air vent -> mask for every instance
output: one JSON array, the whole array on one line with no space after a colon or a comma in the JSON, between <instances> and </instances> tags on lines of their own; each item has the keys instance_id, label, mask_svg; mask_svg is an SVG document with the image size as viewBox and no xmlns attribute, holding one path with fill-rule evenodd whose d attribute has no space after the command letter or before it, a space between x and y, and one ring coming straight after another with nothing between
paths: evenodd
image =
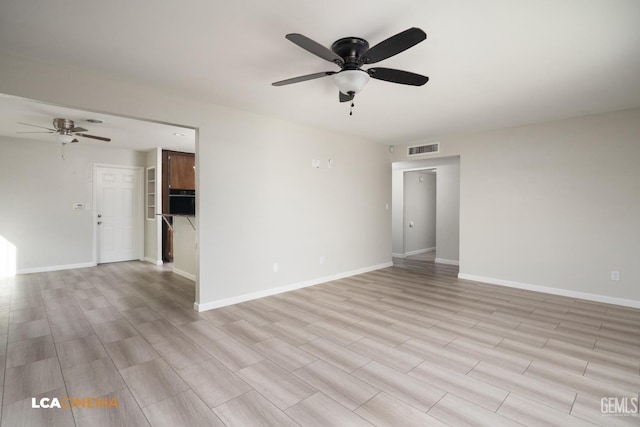
<instances>
[{"instance_id":1,"label":"air vent","mask_svg":"<svg viewBox=\"0 0 640 427\"><path fill-rule=\"evenodd\" d=\"M439 152L439 142L435 143L417 146L408 147L407 155L410 156L435 153Z\"/></svg>"}]
</instances>

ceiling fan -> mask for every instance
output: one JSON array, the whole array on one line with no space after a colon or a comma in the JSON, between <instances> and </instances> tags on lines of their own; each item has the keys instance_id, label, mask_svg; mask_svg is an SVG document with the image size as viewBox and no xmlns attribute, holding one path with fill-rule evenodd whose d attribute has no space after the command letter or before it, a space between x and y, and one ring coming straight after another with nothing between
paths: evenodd
<instances>
[{"instance_id":1,"label":"ceiling fan","mask_svg":"<svg viewBox=\"0 0 640 427\"><path fill-rule=\"evenodd\" d=\"M19 124L41 128L47 130L46 132L42 131L36 132L16 132L19 133L44 133L57 134L58 140L64 144L69 143L75 143L80 141L76 138L76 136L109 142L112 139L104 137L87 134L88 130L84 128L75 126L73 121L69 119L59 118L53 118L53 128L49 128L41 126L26 123L18 122Z\"/></svg>"},{"instance_id":2,"label":"ceiling fan","mask_svg":"<svg viewBox=\"0 0 640 427\"><path fill-rule=\"evenodd\" d=\"M281 86L333 75L335 83L339 90L339 102L350 102L371 78L405 85L422 86L430 79L425 76L401 70L378 67L362 70L361 67L369 64L373 64L398 54L410 48L426 39L426 33L419 28L414 27L397 34L381 42L370 48L367 41L358 37L346 37L335 41L329 49L301 34L294 33L284 36L289 40L300 47L321 58L334 63L340 67L340 71L325 71L292 78L272 83L273 86Z\"/></svg>"}]
</instances>

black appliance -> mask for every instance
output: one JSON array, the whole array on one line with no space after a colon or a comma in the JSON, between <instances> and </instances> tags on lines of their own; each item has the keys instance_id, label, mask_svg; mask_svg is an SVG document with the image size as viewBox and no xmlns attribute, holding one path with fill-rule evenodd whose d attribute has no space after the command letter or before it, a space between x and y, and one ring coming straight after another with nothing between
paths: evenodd
<instances>
[{"instance_id":1,"label":"black appliance","mask_svg":"<svg viewBox=\"0 0 640 427\"><path fill-rule=\"evenodd\" d=\"M195 190L175 190L171 189L169 195L169 213L176 215L190 215L195 216Z\"/></svg>"}]
</instances>

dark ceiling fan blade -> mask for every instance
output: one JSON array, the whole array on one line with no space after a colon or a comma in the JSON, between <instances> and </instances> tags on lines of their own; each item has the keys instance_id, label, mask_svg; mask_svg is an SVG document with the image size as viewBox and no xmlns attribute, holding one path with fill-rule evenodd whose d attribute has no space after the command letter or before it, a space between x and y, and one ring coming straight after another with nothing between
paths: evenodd
<instances>
[{"instance_id":1,"label":"dark ceiling fan blade","mask_svg":"<svg viewBox=\"0 0 640 427\"><path fill-rule=\"evenodd\" d=\"M19 124L35 127L36 127L49 130L49 131L56 132L56 129L53 129L41 126L30 124L29 123L17 122Z\"/></svg>"},{"instance_id":2,"label":"dark ceiling fan blade","mask_svg":"<svg viewBox=\"0 0 640 427\"><path fill-rule=\"evenodd\" d=\"M71 129L71 132L87 132L88 130L84 128L80 127L73 127L75 128Z\"/></svg>"},{"instance_id":3,"label":"dark ceiling fan blade","mask_svg":"<svg viewBox=\"0 0 640 427\"><path fill-rule=\"evenodd\" d=\"M112 140L109 138L96 136L82 133L75 133L75 135L87 138L89 138L104 141L108 142Z\"/></svg>"},{"instance_id":4,"label":"dark ceiling fan blade","mask_svg":"<svg viewBox=\"0 0 640 427\"><path fill-rule=\"evenodd\" d=\"M296 33L286 34L285 37L292 42L300 47L317 56L330 62L333 62L341 66L344 64L344 60L334 52L329 49L301 34Z\"/></svg>"},{"instance_id":5,"label":"dark ceiling fan blade","mask_svg":"<svg viewBox=\"0 0 640 427\"><path fill-rule=\"evenodd\" d=\"M362 55L360 62L364 64L370 64L378 62L400 53L421 42L426 39L426 33L419 28L414 27L397 34L383 41L372 47Z\"/></svg>"},{"instance_id":6,"label":"dark ceiling fan blade","mask_svg":"<svg viewBox=\"0 0 640 427\"><path fill-rule=\"evenodd\" d=\"M370 77L376 79L400 84L417 86L421 86L428 82L429 78L425 76L401 70L377 67L366 70Z\"/></svg>"},{"instance_id":7,"label":"dark ceiling fan blade","mask_svg":"<svg viewBox=\"0 0 640 427\"><path fill-rule=\"evenodd\" d=\"M353 100L355 95L347 95L339 91L339 101L342 102L348 102L352 100Z\"/></svg>"},{"instance_id":8,"label":"dark ceiling fan blade","mask_svg":"<svg viewBox=\"0 0 640 427\"><path fill-rule=\"evenodd\" d=\"M33 132L15 132L19 134L36 133L41 133L52 134L56 132L54 131L37 131Z\"/></svg>"},{"instance_id":9,"label":"dark ceiling fan blade","mask_svg":"<svg viewBox=\"0 0 640 427\"><path fill-rule=\"evenodd\" d=\"M272 83L273 86L281 86L300 82L319 78L335 74L337 73L333 71L328 71L326 72L322 72L301 76L280 81Z\"/></svg>"}]
</instances>

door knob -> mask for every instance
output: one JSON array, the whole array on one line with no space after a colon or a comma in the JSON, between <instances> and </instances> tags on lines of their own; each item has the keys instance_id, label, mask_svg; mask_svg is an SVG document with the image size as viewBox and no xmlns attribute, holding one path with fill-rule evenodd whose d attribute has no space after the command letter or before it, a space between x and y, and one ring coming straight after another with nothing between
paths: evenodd
<instances>
[{"instance_id":1,"label":"door knob","mask_svg":"<svg viewBox=\"0 0 640 427\"><path fill-rule=\"evenodd\" d=\"M98 221L97 223L98 225L102 224L102 221Z\"/></svg>"}]
</instances>

